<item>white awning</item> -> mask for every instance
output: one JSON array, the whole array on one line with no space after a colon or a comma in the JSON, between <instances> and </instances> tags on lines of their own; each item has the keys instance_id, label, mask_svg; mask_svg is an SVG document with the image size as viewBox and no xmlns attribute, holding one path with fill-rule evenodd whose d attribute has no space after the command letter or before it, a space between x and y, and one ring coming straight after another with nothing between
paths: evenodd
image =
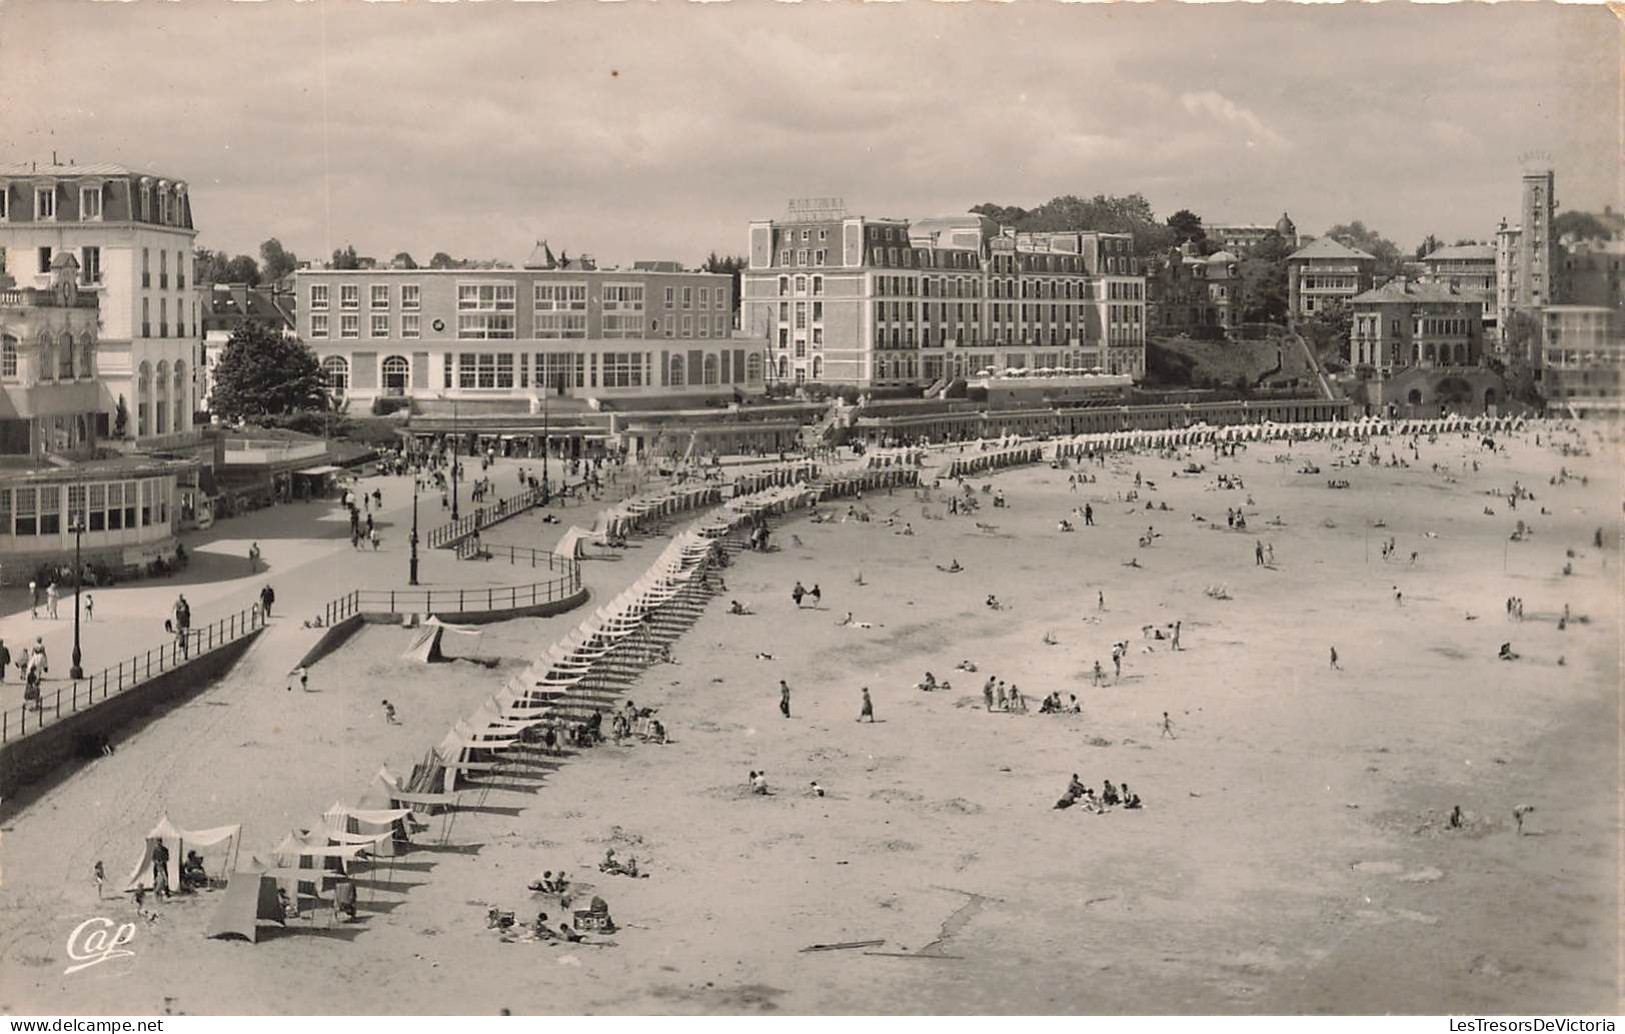
<instances>
[{"instance_id":1,"label":"white awning","mask_svg":"<svg viewBox=\"0 0 1625 1034\"><path fill-rule=\"evenodd\" d=\"M306 475L325 475L340 472L343 468L333 465L321 465L296 471L296 473Z\"/></svg>"}]
</instances>

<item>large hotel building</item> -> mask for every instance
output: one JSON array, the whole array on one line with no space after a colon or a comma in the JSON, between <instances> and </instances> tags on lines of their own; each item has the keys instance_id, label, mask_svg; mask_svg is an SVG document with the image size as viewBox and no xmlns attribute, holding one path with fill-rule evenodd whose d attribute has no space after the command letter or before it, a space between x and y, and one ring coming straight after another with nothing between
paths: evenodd
<instances>
[{"instance_id":1,"label":"large hotel building","mask_svg":"<svg viewBox=\"0 0 1625 1034\"><path fill-rule=\"evenodd\" d=\"M793 203L787 219L751 222L747 271L743 274L741 328L764 352L769 380L881 387L925 386L990 368L1057 368L1140 376L1145 366L1145 285L1128 234L1076 231L1017 234L977 214L914 221L847 216L837 199Z\"/></svg>"},{"instance_id":2,"label":"large hotel building","mask_svg":"<svg viewBox=\"0 0 1625 1034\"><path fill-rule=\"evenodd\" d=\"M22 162L0 164L0 267L22 289L48 287L56 257L71 254L77 263L78 290L97 299L101 324L95 333L96 371L104 394L98 404L101 437L134 439L139 446L155 447L190 439L195 401L193 375L200 338L199 293L191 275L195 231L187 183L178 179L112 164L43 164ZM116 419L121 402L127 418L121 434Z\"/></svg>"},{"instance_id":3,"label":"large hotel building","mask_svg":"<svg viewBox=\"0 0 1625 1034\"><path fill-rule=\"evenodd\" d=\"M656 395L724 395L762 391L764 374L760 352L733 336L732 277L682 270L673 263L639 263L632 269L600 269L552 262L539 247L524 269L308 269L296 273L298 335L315 351L335 395L363 402L382 397L500 401L520 399L536 410L545 395L609 399Z\"/></svg>"}]
</instances>

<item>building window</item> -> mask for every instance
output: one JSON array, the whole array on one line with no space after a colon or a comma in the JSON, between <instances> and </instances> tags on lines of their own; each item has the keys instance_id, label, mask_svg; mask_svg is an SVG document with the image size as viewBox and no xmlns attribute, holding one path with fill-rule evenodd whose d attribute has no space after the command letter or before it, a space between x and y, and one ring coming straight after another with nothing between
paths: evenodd
<instances>
[{"instance_id":1,"label":"building window","mask_svg":"<svg viewBox=\"0 0 1625 1034\"><path fill-rule=\"evenodd\" d=\"M8 194L6 189L0 187L0 220L4 220L8 219ZM0 529L0 533L3 533L3 529Z\"/></svg>"},{"instance_id":2,"label":"building window","mask_svg":"<svg viewBox=\"0 0 1625 1034\"><path fill-rule=\"evenodd\" d=\"M329 315L325 313L311 313L310 331L312 338L329 338Z\"/></svg>"},{"instance_id":3,"label":"building window","mask_svg":"<svg viewBox=\"0 0 1625 1034\"><path fill-rule=\"evenodd\" d=\"M684 314L682 317L682 325L681 336L685 338L691 338L694 336L693 329L693 319L692 315Z\"/></svg>"},{"instance_id":4,"label":"building window","mask_svg":"<svg viewBox=\"0 0 1625 1034\"><path fill-rule=\"evenodd\" d=\"M414 313L405 313L402 317L402 338L415 339L420 338L420 314Z\"/></svg>"},{"instance_id":5,"label":"building window","mask_svg":"<svg viewBox=\"0 0 1625 1034\"><path fill-rule=\"evenodd\" d=\"M353 284L340 284L340 309L351 310L359 309L359 285Z\"/></svg>"},{"instance_id":6,"label":"building window","mask_svg":"<svg viewBox=\"0 0 1625 1034\"><path fill-rule=\"evenodd\" d=\"M159 204L159 222L164 225L170 224L170 193L166 190L160 189L158 196Z\"/></svg>"},{"instance_id":7,"label":"building window","mask_svg":"<svg viewBox=\"0 0 1625 1034\"><path fill-rule=\"evenodd\" d=\"M186 257L184 252L177 251L176 274L176 286L178 290L184 290L186 285Z\"/></svg>"},{"instance_id":8,"label":"building window","mask_svg":"<svg viewBox=\"0 0 1625 1034\"><path fill-rule=\"evenodd\" d=\"M485 283L481 284L458 284L458 311L463 312L477 311L486 312L510 312L515 310L516 290L514 283Z\"/></svg>"},{"instance_id":9,"label":"building window","mask_svg":"<svg viewBox=\"0 0 1625 1034\"><path fill-rule=\"evenodd\" d=\"M53 249L49 246L40 246L37 250L37 259L38 267L37 272L41 274L49 274L51 271L51 265L53 257Z\"/></svg>"},{"instance_id":10,"label":"building window","mask_svg":"<svg viewBox=\"0 0 1625 1034\"><path fill-rule=\"evenodd\" d=\"M703 380L704 385L715 385L719 383L719 364L717 355L713 353L707 353L702 360Z\"/></svg>"},{"instance_id":11,"label":"building window","mask_svg":"<svg viewBox=\"0 0 1625 1034\"><path fill-rule=\"evenodd\" d=\"M410 368L408 360L401 356L389 356L382 362L383 387L386 395L401 396L405 394L410 381Z\"/></svg>"},{"instance_id":12,"label":"building window","mask_svg":"<svg viewBox=\"0 0 1625 1034\"><path fill-rule=\"evenodd\" d=\"M404 311L416 311L420 309L421 303L420 285L414 284L402 284L401 289L401 306Z\"/></svg>"},{"instance_id":13,"label":"building window","mask_svg":"<svg viewBox=\"0 0 1625 1034\"><path fill-rule=\"evenodd\" d=\"M669 286L664 289L664 303L667 308L673 307L674 303L675 289Z\"/></svg>"},{"instance_id":14,"label":"building window","mask_svg":"<svg viewBox=\"0 0 1625 1034\"><path fill-rule=\"evenodd\" d=\"M682 287L682 308L689 309L693 307L693 288L688 286Z\"/></svg>"},{"instance_id":15,"label":"building window","mask_svg":"<svg viewBox=\"0 0 1625 1034\"><path fill-rule=\"evenodd\" d=\"M326 311L329 307L329 285L323 284L312 284L310 290L310 307L312 311Z\"/></svg>"},{"instance_id":16,"label":"building window","mask_svg":"<svg viewBox=\"0 0 1625 1034\"><path fill-rule=\"evenodd\" d=\"M458 317L458 339L463 340L510 340L515 338L515 317L510 313L460 313Z\"/></svg>"},{"instance_id":17,"label":"building window","mask_svg":"<svg viewBox=\"0 0 1625 1034\"><path fill-rule=\"evenodd\" d=\"M83 186L80 192L80 218L84 221L92 221L99 220L102 214L101 201L101 186Z\"/></svg>"},{"instance_id":18,"label":"building window","mask_svg":"<svg viewBox=\"0 0 1625 1034\"><path fill-rule=\"evenodd\" d=\"M346 313L341 315L341 321L340 338L359 338L359 315Z\"/></svg>"},{"instance_id":19,"label":"building window","mask_svg":"<svg viewBox=\"0 0 1625 1034\"><path fill-rule=\"evenodd\" d=\"M99 284L102 280L102 273L100 259L100 248L96 246L81 247L81 282L88 285Z\"/></svg>"},{"instance_id":20,"label":"building window","mask_svg":"<svg viewBox=\"0 0 1625 1034\"><path fill-rule=\"evenodd\" d=\"M370 335L375 338L386 337L389 335L389 316L386 314L375 314L371 316Z\"/></svg>"},{"instance_id":21,"label":"building window","mask_svg":"<svg viewBox=\"0 0 1625 1034\"><path fill-rule=\"evenodd\" d=\"M603 290L603 319L602 336L606 338L641 338L644 313L644 288L643 284L605 283Z\"/></svg>"},{"instance_id":22,"label":"building window","mask_svg":"<svg viewBox=\"0 0 1625 1034\"><path fill-rule=\"evenodd\" d=\"M641 387L643 382L643 352L605 352L602 357L602 376L601 385L607 388L630 387Z\"/></svg>"},{"instance_id":23,"label":"building window","mask_svg":"<svg viewBox=\"0 0 1625 1034\"><path fill-rule=\"evenodd\" d=\"M15 338L7 336L0 339L0 378L7 380L16 380L18 373L17 342Z\"/></svg>"},{"instance_id":24,"label":"building window","mask_svg":"<svg viewBox=\"0 0 1625 1034\"><path fill-rule=\"evenodd\" d=\"M37 187L35 194L35 218L39 221L47 221L54 220L56 215L55 204L55 186Z\"/></svg>"},{"instance_id":25,"label":"building window","mask_svg":"<svg viewBox=\"0 0 1625 1034\"><path fill-rule=\"evenodd\" d=\"M330 356L322 362L321 367L329 393L336 399L343 399L347 393L349 378L348 361L338 356Z\"/></svg>"},{"instance_id":26,"label":"building window","mask_svg":"<svg viewBox=\"0 0 1625 1034\"><path fill-rule=\"evenodd\" d=\"M718 315L715 319L715 335L720 338L727 336L726 317Z\"/></svg>"},{"instance_id":27,"label":"building window","mask_svg":"<svg viewBox=\"0 0 1625 1034\"><path fill-rule=\"evenodd\" d=\"M389 307L389 288L387 284L375 284L370 286L370 307L376 309Z\"/></svg>"}]
</instances>

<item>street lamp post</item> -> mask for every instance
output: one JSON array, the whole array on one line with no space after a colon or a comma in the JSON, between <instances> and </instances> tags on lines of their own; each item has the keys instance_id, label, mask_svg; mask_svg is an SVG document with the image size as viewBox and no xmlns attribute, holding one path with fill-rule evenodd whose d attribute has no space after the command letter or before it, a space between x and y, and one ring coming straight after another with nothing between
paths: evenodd
<instances>
[{"instance_id":1,"label":"street lamp post","mask_svg":"<svg viewBox=\"0 0 1625 1034\"><path fill-rule=\"evenodd\" d=\"M453 398L454 412L454 431L453 435L451 484L452 488L451 516L454 523L459 519L458 493L458 474L460 446L459 417L459 405L458 400Z\"/></svg>"},{"instance_id":2,"label":"street lamp post","mask_svg":"<svg viewBox=\"0 0 1625 1034\"><path fill-rule=\"evenodd\" d=\"M418 490L416 478L414 478L413 499L413 522L409 540L410 546L409 571L409 584L413 586L418 585L419 557L418 550L419 537L418 530Z\"/></svg>"},{"instance_id":3,"label":"street lamp post","mask_svg":"<svg viewBox=\"0 0 1625 1034\"><path fill-rule=\"evenodd\" d=\"M83 679L82 659L80 637L80 599L82 587L81 540L84 529L84 520L82 514L72 518L71 530L75 537L75 566L74 631L74 640L69 677L74 680Z\"/></svg>"}]
</instances>

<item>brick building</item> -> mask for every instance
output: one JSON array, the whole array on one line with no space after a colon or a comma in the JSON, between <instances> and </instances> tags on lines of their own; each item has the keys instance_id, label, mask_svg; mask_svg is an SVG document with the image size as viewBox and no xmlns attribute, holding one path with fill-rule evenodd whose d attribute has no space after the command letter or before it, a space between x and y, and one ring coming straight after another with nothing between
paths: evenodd
<instances>
[{"instance_id":1,"label":"brick building","mask_svg":"<svg viewBox=\"0 0 1625 1034\"><path fill-rule=\"evenodd\" d=\"M1147 276L1148 318L1153 332L1160 334L1184 334L1210 338L1226 336L1241 325L1243 289L1238 257L1228 251L1220 251L1205 257L1198 254L1189 241L1168 253Z\"/></svg>"},{"instance_id":2,"label":"brick building","mask_svg":"<svg viewBox=\"0 0 1625 1034\"><path fill-rule=\"evenodd\" d=\"M848 216L838 201L794 204L788 218L750 224L748 266L743 276L741 329L765 354L767 374L774 380L874 386L924 386L988 368L1049 368L1094 369L1137 376L1144 370L1145 284L1127 234L1081 231L1015 233L977 214L914 221Z\"/></svg>"},{"instance_id":3,"label":"brick building","mask_svg":"<svg viewBox=\"0 0 1625 1034\"><path fill-rule=\"evenodd\" d=\"M674 395L715 396L762 391L764 379L760 351L733 337L732 279L729 275L650 268L606 269L553 261L540 245L524 269L300 270L295 274L298 336L316 351L335 394L361 402L381 397L457 400L512 410L515 400L536 409L544 394L582 399L608 399Z\"/></svg>"}]
</instances>

